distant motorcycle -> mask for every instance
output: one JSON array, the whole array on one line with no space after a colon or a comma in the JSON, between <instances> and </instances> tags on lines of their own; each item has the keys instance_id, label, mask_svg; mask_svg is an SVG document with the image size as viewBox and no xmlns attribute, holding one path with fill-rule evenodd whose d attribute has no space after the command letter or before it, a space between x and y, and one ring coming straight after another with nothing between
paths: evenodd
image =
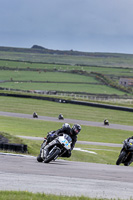
<instances>
[{"instance_id":1,"label":"distant motorcycle","mask_svg":"<svg viewBox=\"0 0 133 200\"><path fill-rule=\"evenodd\" d=\"M64 120L64 118L62 114L59 114L58 119L60 120Z\"/></svg>"},{"instance_id":2,"label":"distant motorcycle","mask_svg":"<svg viewBox=\"0 0 133 200\"><path fill-rule=\"evenodd\" d=\"M40 153L37 158L37 161L40 162L48 163L52 161L52 160L56 160L59 156L63 155L67 150L70 150L71 146L72 140L70 136L64 133L63 132L60 136L56 136L52 141L48 143L47 139L45 140L41 146Z\"/></svg>"},{"instance_id":3,"label":"distant motorcycle","mask_svg":"<svg viewBox=\"0 0 133 200\"><path fill-rule=\"evenodd\" d=\"M106 118L104 121L104 125L109 125L109 122Z\"/></svg>"},{"instance_id":4,"label":"distant motorcycle","mask_svg":"<svg viewBox=\"0 0 133 200\"><path fill-rule=\"evenodd\" d=\"M123 146L121 150L120 154L116 162L116 165L125 164L123 165L128 166L132 163L133 149L133 139L131 139L128 141L125 140L123 143Z\"/></svg>"},{"instance_id":5,"label":"distant motorcycle","mask_svg":"<svg viewBox=\"0 0 133 200\"><path fill-rule=\"evenodd\" d=\"M38 118L38 115L35 111L33 114L33 118Z\"/></svg>"}]
</instances>

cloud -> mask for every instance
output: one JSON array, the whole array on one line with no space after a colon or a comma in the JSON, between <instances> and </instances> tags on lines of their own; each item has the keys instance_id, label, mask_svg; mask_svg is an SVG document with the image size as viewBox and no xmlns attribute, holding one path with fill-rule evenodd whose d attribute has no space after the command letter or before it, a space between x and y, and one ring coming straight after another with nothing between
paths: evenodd
<instances>
[{"instance_id":1,"label":"cloud","mask_svg":"<svg viewBox=\"0 0 133 200\"><path fill-rule=\"evenodd\" d=\"M0 35L0 42L1 46L7 46L30 47L34 44L42 45L47 48L62 49L72 49L84 51L111 51L116 52L120 51L133 53L133 49L131 44L133 39L133 28L132 24L133 18L133 1L131 0L70 0L37 0L1 0L0 15L0 24L1 28Z\"/></svg>"}]
</instances>

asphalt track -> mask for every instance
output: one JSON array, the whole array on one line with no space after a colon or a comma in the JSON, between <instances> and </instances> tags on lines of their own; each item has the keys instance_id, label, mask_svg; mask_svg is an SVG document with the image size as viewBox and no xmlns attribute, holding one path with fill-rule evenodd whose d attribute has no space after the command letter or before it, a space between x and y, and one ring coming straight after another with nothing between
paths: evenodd
<instances>
[{"instance_id":1,"label":"asphalt track","mask_svg":"<svg viewBox=\"0 0 133 200\"><path fill-rule=\"evenodd\" d=\"M115 198L128 199L133 198L133 168L129 166L129 167L122 166L110 165L91 163L75 162L63 160L58 160L49 164L39 163L37 162L35 157L30 156L26 156L7 154L0 154L0 179L1 177L0 186L0 190L16 190L21 191L40 192L56 194L80 196L82 195L90 197L107 198ZM75 120L71 120L69 121L66 119L70 123L78 123L90 126L99 126L104 127L102 123L92 123L87 121ZM14 113L0 112L0 115L6 116L30 118L34 120L31 115L18 114ZM126 128L123 130L133 130L133 126L111 125L107 128L115 127L115 126L119 129ZM52 119L59 122L59 120L54 118L44 117L40 117L36 120L42 120L51 121Z\"/></svg>"}]
</instances>

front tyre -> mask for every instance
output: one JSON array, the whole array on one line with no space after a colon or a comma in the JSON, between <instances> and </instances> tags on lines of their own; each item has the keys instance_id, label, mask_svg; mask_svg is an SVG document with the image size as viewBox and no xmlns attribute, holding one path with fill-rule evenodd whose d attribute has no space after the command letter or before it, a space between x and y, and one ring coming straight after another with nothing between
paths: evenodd
<instances>
[{"instance_id":1,"label":"front tyre","mask_svg":"<svg viewBox=\"0 0 133 200\"><path fill-rule=\"evenodd\" d=\"M120 165L123 161L125 157L126 153L125 151L122 151L119 156L118 160L116 161L116 165Z\"/></svg>"},{"instance_id":2,"label":"front tyre","mask_svg":"<svg viewBox=\"0 0 133 200\"><path fill-rule=\"evenodd\" d=\"M56 158L60 153L60 149L55 149L51 154L47 154L49 155L45 158L44 163L48 163Z\"/></svg>"},{"instance_id":3,"label":"front tyre","mask_svg":"<svg viewBox=\"0 0 133 200\"><path fill-rule=\"evenodd\" d=\"M43 162L43 158L42 160L40 153L37 158L38 163L39 162Z\"/></svg>"}]
</instances>

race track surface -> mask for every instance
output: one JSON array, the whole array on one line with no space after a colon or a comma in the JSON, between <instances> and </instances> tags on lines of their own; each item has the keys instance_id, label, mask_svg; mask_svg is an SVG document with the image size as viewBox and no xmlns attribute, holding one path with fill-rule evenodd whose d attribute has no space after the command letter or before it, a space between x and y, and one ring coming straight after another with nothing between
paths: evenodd
<instances>
[{"instance_id":1,"label":"race track surface","mask_svg":"<svg viewBox=\"0 0 133 200\"><path fill-rule=\"evenodd\" d=\"M16 155L0 153L0 175L1 179L0 184L0 190L15 190L22 191L39 192L43 192L47 194L68 195L73 195L78 196L85 195L83 196L102 198L128 199L133 198L133 168L129 166L130 167L121 166L92 163L75 162L64 160L58 160L49 164L42 163L38 163L35 157L29 156ZM107 128L111 128L129 130L133 131L133 126L116 125L112 124L106 127L101 123L77 120L66 119L62 122L75 123L79 123L84 125L93 126L99 126ZM16 113L0 112L0 115L6 116L17 117L29 118L34 120L31 115L20 114ZM38 120L55 121L60 122L57 118L39 116Z\"/></svg>"},{"instance_id":2,"label":"race track surface","mask_svg":"<svg viewBox=\"0 0 133 200\"><path fill-rule=\"evenodd\" d=\"M39 163L37 162L35 157L25 157L8 155L4 155L0 154L0 175L1 179L0 184L0 190L16 190L21 191L40 192L48 194L53 193L51 194L64 195L69 195L80 196L82 195L90 197L114 198L129 199L133 196L133 168L131 167L107 165L103 164L75 162L62 160L58 160L50 163L51 164Z\"/></svg>"}]
</instances>

